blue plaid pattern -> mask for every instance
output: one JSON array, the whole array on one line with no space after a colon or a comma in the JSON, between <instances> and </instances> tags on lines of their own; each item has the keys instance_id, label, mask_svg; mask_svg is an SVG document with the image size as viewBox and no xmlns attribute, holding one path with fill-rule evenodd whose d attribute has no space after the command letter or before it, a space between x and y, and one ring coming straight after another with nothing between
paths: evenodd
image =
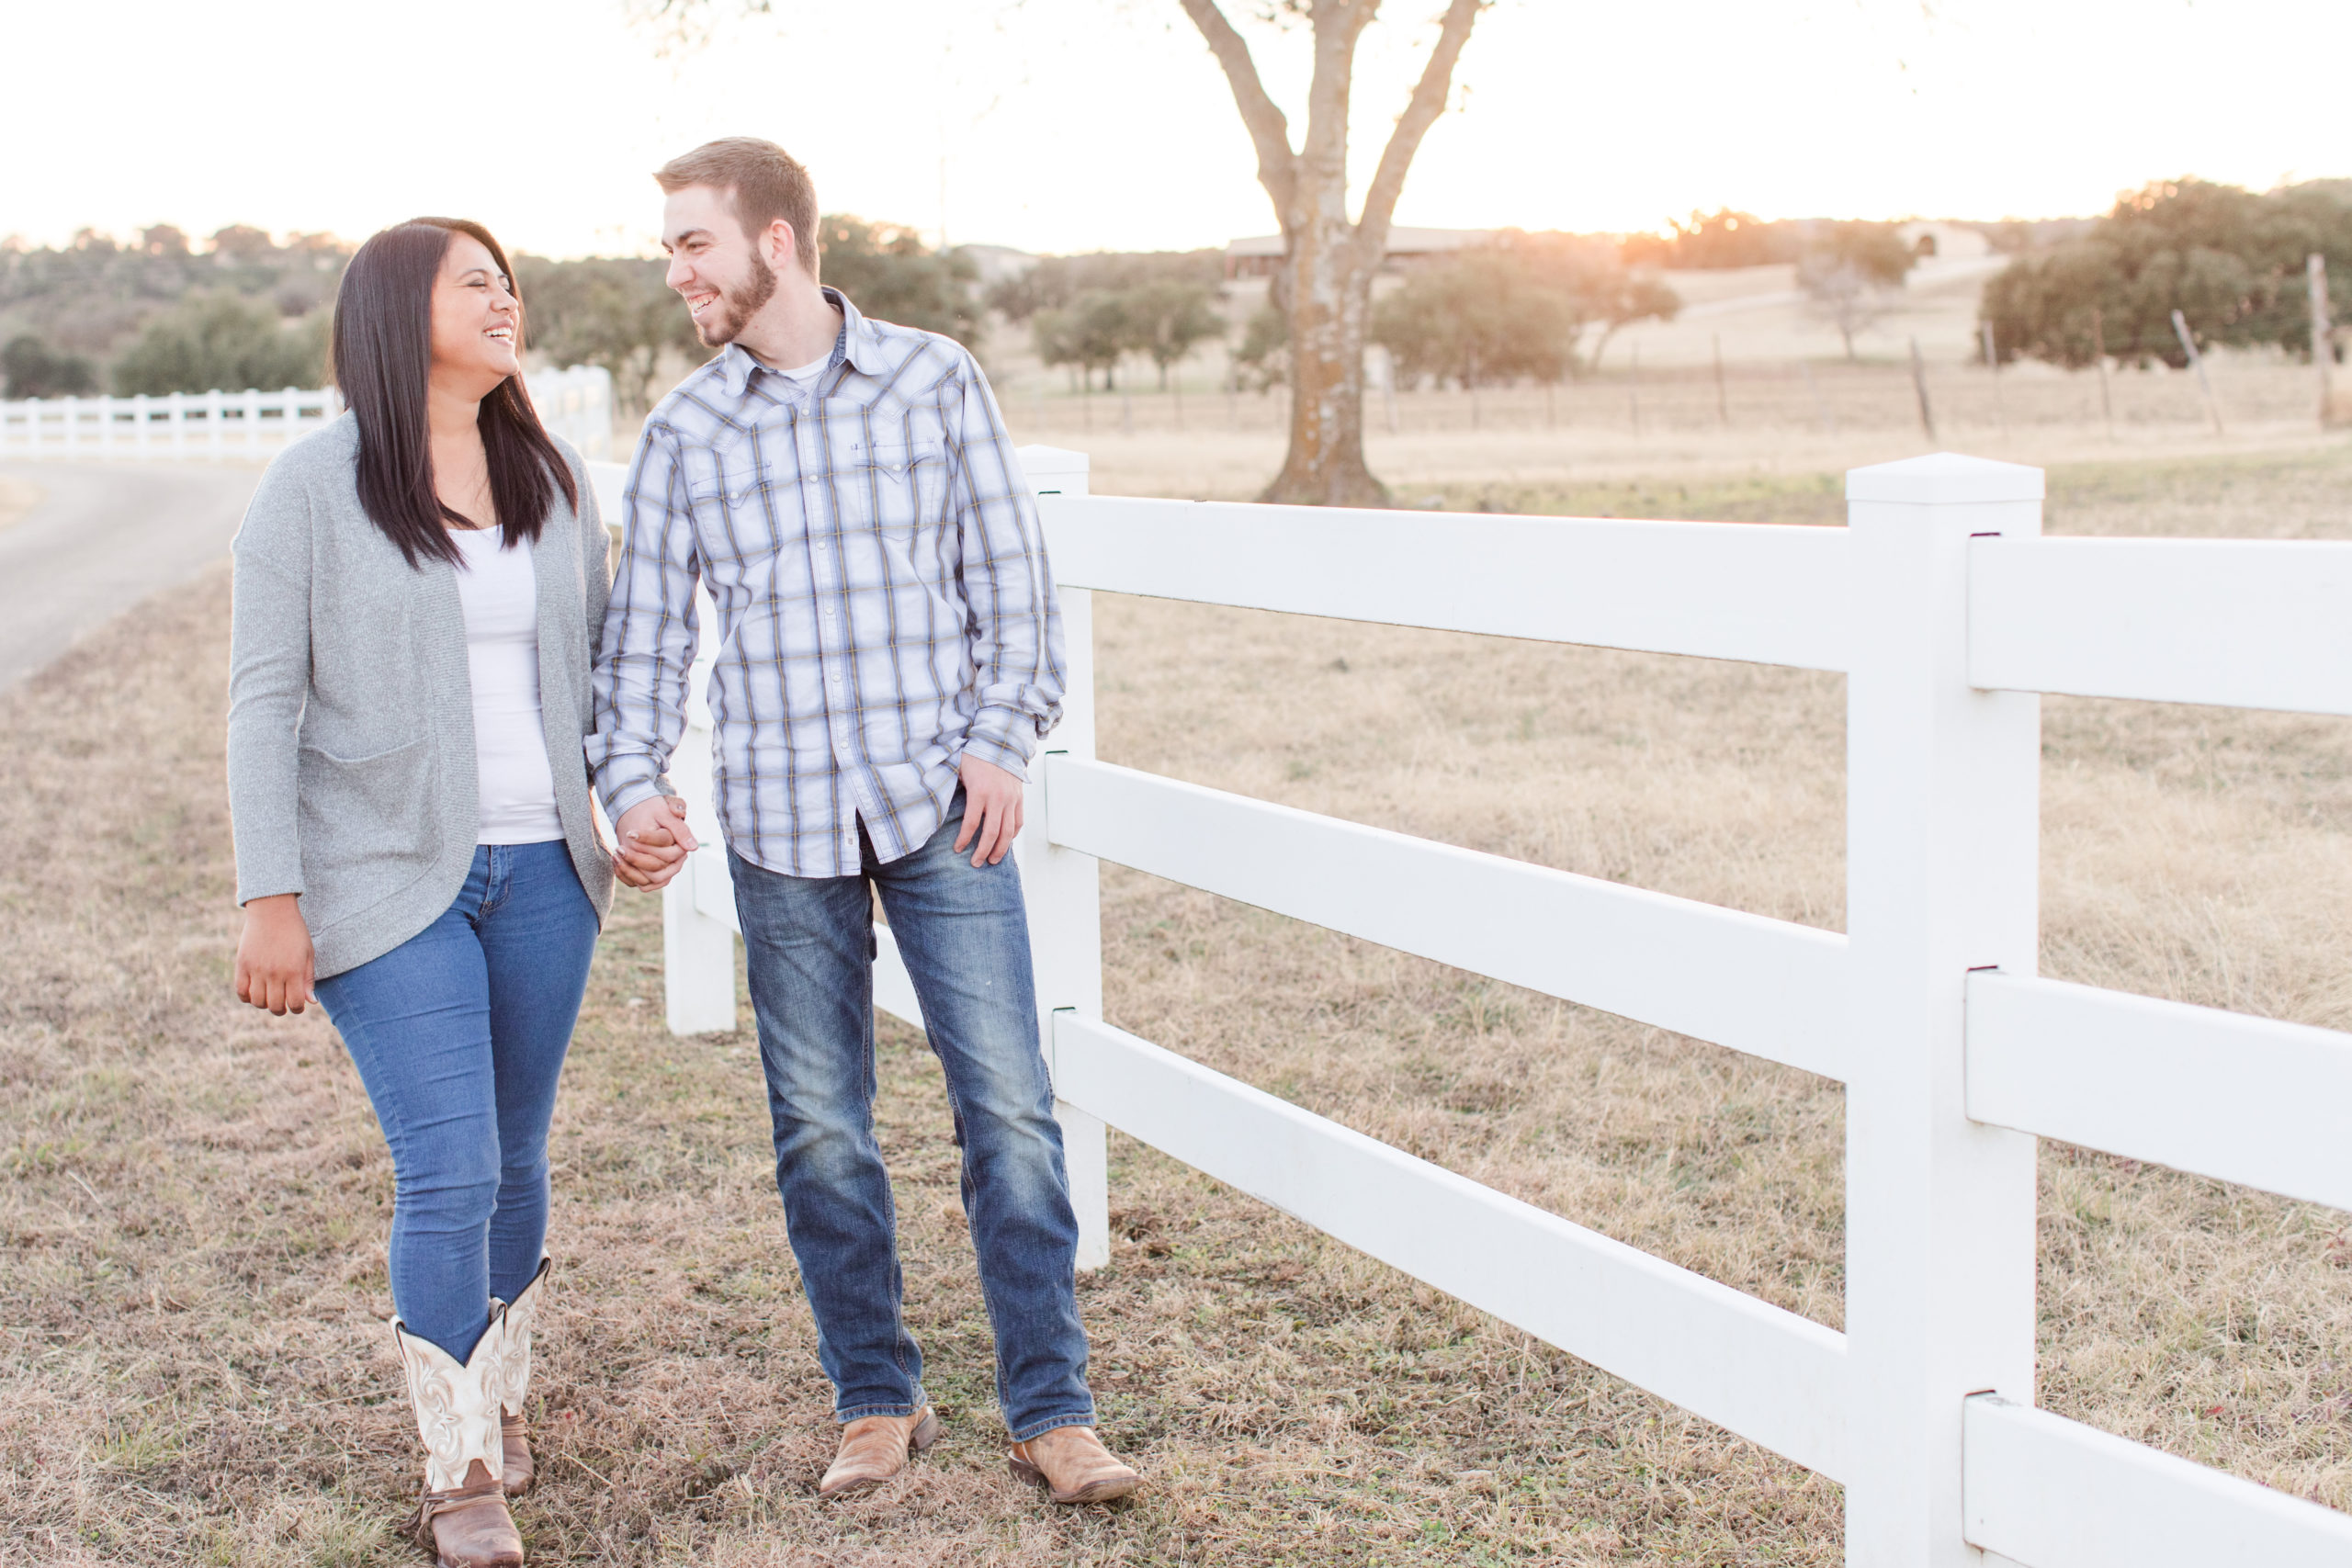
<instances>
[{"instance_id":1,"label":"blue plaid pattern","mask_svg":"<svg viewBox=\"0 0 2352 1568\"><path fill-rule=\"evenodd\" d=\"M652 411L636 449L625 492L621 551L594 676L594 728L586 756L610 818L666 789L668 761L684 729L688 675L698 636L695 585L707 587L719 624L711 680L716 807L729 847L748 862L790 876L857 875L861 820L885 863L918 850L942 823L967 752L1025 776L1028 758L1058 716L1066 672L1062 628L1035 508L989 387L967 351L943 336L865 319L838 290L825 289L845 318L831 363L804 397L735 344L686 378Z\"/></svg>"}]
</instances>

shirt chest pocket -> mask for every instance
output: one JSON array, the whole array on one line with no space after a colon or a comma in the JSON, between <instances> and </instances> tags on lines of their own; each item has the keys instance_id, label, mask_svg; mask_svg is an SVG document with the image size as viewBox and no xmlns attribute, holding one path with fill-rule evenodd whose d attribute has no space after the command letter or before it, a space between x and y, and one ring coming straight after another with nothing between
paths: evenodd
<instances>
[{"instance_id":1,"label":"shirt chest pocket","mask_svg":"<svg viewBox=\"0 0 2352 1568\"><path fill-rule=\"evenodd\" d=\"M803 535L803 513L788 492L779 495L770 482L754 473L707 477L689 481L685 489L698 550L707 563L716 567L767 560L780 546Z\"/></svg>"},{"instance_id":2,"label":"shirt chest pocket","mask_svg":"<svg viewBox=\"0 0 2352 1568\"><path fill-rule=\"evenodd\" d=\"M889 539L908 540L937 529L947 518L948 467L944 443L934 440L876 441L869 449L863 463L848 471L842 503L855 520L875 527Z\"/></svg>"}]
</instances>

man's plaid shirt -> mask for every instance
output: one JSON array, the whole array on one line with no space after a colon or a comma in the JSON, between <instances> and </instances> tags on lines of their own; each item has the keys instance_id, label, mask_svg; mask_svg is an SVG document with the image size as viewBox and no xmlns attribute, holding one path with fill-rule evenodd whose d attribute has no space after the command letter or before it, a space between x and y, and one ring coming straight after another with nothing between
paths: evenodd
<instances>
[{"instance_id":1,"label":"man's plaid shirt","mask_svg":"<svg viewBox=\"0 0 2352 1568\"><path fill-rule=\"evenodd\" d=\"M832 357L809 393L800 394L735 344L680 384L650 414L626 486L622 547L594 678L594 728L587 758L611 818L668 786L663 774L684 728L688 674L696 646L695 581L703 581L717 610L718 637L708 698L713 715L716 809L730 848L748 861L781 874L814 877L857 874L861 819L884 862L912 852L942 825L966 752L1023 775L1038 740L1058 718L1066 670L1060 620L1037 518L994 399L976 362L952 339L863 318L842 294L825 289L845 318Z\"/></svg>"}]
</instances>

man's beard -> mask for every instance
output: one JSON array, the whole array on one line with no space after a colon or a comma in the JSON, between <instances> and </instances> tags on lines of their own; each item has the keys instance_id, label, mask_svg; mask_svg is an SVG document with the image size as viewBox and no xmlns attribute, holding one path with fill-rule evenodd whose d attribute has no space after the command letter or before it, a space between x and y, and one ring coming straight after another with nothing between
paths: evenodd
<instances>
[{"instance_id":1,"label":"man's beard","mask_svg":"<svg viewBox=\"0 0 2352 1568\"><path fill-rule=\"evenodd\" d=\"M721 288L719 303L724 317L715 324L695 323L698 338L707 346L718 348L735 340L752 318L773 298L778 285L775 274L757 254L752 256L747 276L740 288Z\"/></svg>"}]
</instances>

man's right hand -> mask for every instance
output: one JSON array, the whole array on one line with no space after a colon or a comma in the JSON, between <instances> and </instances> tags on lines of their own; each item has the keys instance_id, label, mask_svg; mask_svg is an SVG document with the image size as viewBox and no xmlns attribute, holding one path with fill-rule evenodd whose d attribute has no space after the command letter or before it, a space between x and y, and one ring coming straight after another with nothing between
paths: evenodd
<instances>
[{"instance_id":1,"label":"man's right hand","mask_svg":"<svg viewBox=\"0 0 2352 1568\"><path fill-rule=\"evenodd\" d=\"M677 796L656 795L630 807L615 826L620 845L616 857L616 874L628 886L650 891L663 888L699 845L686 823L686 803Z\"/></svg>"}]
</instances>

